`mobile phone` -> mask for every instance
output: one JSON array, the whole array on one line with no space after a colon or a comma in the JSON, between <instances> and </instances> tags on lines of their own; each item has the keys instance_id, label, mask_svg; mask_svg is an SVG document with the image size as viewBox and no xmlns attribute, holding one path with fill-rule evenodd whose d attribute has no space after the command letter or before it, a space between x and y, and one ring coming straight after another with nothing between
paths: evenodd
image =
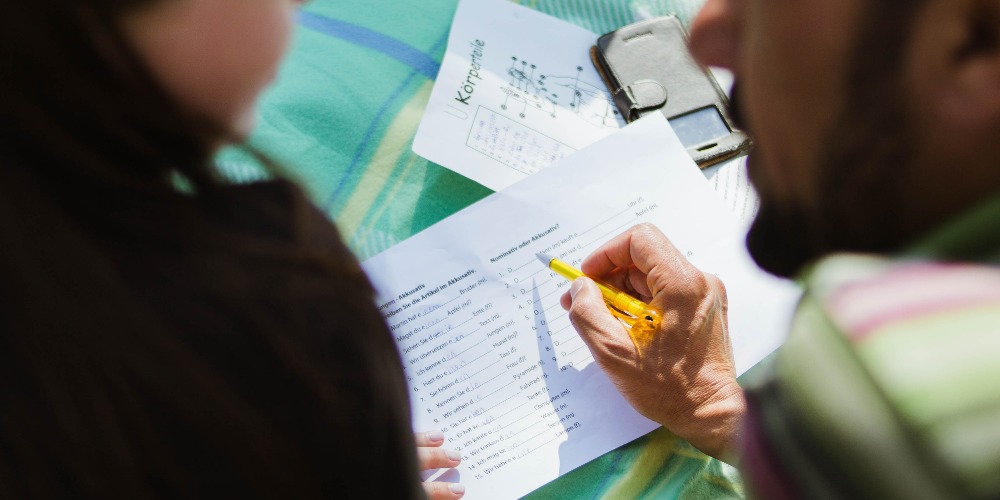
<instances>
[{"instance_id":1,"label":"mobile phone","mask_svg":"<svg viewBox=\"0 0 1000 500\"><path fill-rule=\"evenodd\" d=\"M649 113L660 112L666 116L685 148L700 167L704 168L737 156L749 150L751 143L749 136L736 128L729 114L729 99L710 72L695 61L688 50L687 33L680 21L673 15L645 20L602 35L591 49L591 58L609 91L616 106L624 119L631 122Z\"/></svg>"}]
</instances>

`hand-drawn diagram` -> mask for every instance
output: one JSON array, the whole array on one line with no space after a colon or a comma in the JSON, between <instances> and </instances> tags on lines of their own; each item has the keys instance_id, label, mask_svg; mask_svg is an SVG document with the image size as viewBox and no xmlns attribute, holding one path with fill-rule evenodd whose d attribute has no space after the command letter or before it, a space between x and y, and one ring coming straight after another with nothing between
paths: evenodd
<instances>
[{"instance_id":1,"label":"hand-drawn diagram","mask_svg":"<svg viewBox=\"0 0 1000 500\"><path fill-rule=\"evenodd\" d=\"M531 175L572 153L576 150L563 142L552 138L515 120L481 106L476 115L466 145L470 148L525 175Z\"/></svg>"},{"instance_id":2,"label":"hand-drawn diagram","mask_svg":"<svg viewBox=\"0 0 1000 500\"><path fill-rule=\"evenodd\" d=\"M612 128L620 128L618 112L611 100L610 94L603 88L585 81L581 78L584 68L578 65L574 76L558 76L541 73L535 65L513 55L507 74L509 82L500 89L507 96L500 109L515 113L517 117L526 118L529 110L536 110L555 119L560 111L572 113L594 126Z\"/></svg>"},{"instance_id":3,"label":"hand-drawn diagram","mask_svg":"<svg viewBox=\"0 0 1000 500\"><path fill-rule=\"evenodd\" d=\"M500 190L609 135L625 125L610 97L600 76L587 57L597 35L584 29L507 0L461 0L453 22L447 50L412 147L418 155L470 178L493 190Z\"/></svg>"}]
</instances>

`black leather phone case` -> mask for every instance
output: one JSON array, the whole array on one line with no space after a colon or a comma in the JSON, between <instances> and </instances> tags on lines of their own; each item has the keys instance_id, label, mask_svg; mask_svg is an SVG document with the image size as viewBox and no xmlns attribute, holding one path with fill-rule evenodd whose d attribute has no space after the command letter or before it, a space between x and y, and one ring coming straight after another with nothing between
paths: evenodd
<instances>
[{"instance_id":1,"label":"black leather phone case","mask_svg":"<svg viewBox=\"0 0 1000 500\"><path fill-rule=\"evenodd\" d=\"M647 20L627 26L601 36L590 52L593 62L612 95L615 105L628 123L649 113L661 112L670 120L709 106L716 106L731 134L703 144L689 145L688 152L702 168L736 156L748 150L751 144L749 136L735 128L728 112L728 98L709 71L694 60L687 48L687 33L677 17L667 16Z\"/></svg>"}]
</instances>

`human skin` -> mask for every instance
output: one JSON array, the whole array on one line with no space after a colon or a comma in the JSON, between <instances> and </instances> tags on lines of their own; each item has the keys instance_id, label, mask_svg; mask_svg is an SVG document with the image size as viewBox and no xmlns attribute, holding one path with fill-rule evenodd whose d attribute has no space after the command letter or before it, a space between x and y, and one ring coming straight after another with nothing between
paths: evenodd
<instances>
[{"instance_id":1,"label":"human skin","mask_svg":"<svg viewBox=\"0 0 1000 500\"><path fill-rule=\"evenodd\" d=\"M288 48L295 6L302 2L290 0L170 0L156 2L125 15L124 24L126 32L155 75L181 104L217 123L229 127L239 138L248 135L254 125L257 100L262 92L274 79L278 65Z\"/></svg>"},{"instance_id":2,"label":"human skin","mask_svg":"<svg viewBox=\"0 0 1000 500\"><path fill-rule=\"evenodd\" d=\"M190 111L228 129L234 139L248 137L255 123L257 103L261 94L274 79L280 62L288 47L296 9L304 0L161 0L125 14L122 21L126 33L154 75L173 97ZM416 438L418 461L422 470L455 467L460 463L460 455L443 448L444 436L440 433L417 433ZM427 481L423 486L431 500L457 499L463 497L464 489L461 485Z\"/></svg>"},{"instance_id":3,"label":"human skin","mask_svg":"<svg viewBox=\"0 0 1000 500\"><path fill-rule=\"evenodd\" d=\"M730 69L736 77L743 121L756 143L749 162L750 175L764 204L811 223L802 228L845 247L830 246L823 251L885 251L885 247L865 247L873 234L890 233L895 238L878 244L900 247L1000 190L1000 171L995 165L1000 149L1000 8L990 0L929 0L915 15L910 36L904 39L896 73L875 76L886 84L886 100L899 106L880 116L899 116L894 130L875 130L856 145L839 144L844 127L864 124L864 118L887 110L853 108L850 68L872 48L857 43L871 5L857 0L834 2L819 0L709 0L691 27L691 51L702 64ZM651 226L639 226L605 244L580 265L584 273L604 278L664 309L664 322L655 342L638 355L625 331L606 310L597 287L587 278L578 279L562 300L576 328L603 369L635 409L712 456L728 460L746 407L732 367L723 287L693 267L671 247L668 238ZM832 177L874 174L899 181L882 185L885 192L831 191L825 183ZM876 152L880 139L902 135L909 149L874 162L867 147ZM830 225L842 234L822 235L824 218L871 221L867 224ZM831 152L858 162L844 165L828 161ZM798 237L778 230L769 236ZM891 217L871 217L891 210Z\"/></svg>"},{"instance_id":4,"label":"human skin","mask_svg":"<svg viewBox=\"0 0 1000 500\"><path fill-rule=\"evenodd\" d=\"M570 319L600 366L629 403L641 414L664 425L671 432L688 440L705 453L719 458L724 455L745 410L742 388L737 384L726 319L728 303L724 287L718 277L703 273L692 265L654 225L644 224L632 228L602 246L584 261L581 270L589 276L603 276L614 286L646 301L662 313L660 330L644 345L636 345L618 320L608 312L600 292L592 280L585 278L574 280L569 293L562 297L562 305L570 310Z\"/></svg>"}]
</instances>

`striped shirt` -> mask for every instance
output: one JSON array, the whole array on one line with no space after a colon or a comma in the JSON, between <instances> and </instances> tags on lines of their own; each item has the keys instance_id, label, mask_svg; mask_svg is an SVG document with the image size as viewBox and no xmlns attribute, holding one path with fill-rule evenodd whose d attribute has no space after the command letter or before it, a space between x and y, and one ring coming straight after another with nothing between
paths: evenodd
<instances>
[{"instance_id":1,"label":"striped shirt","mask_svg":"<svg viewBox=\"0 0 1000 500\"><path fill-rule=\"evenodd\" d=\"M765 371L747 387L749 410L743 434L742 468L750 489L762 498L898 498L915 499L1000 497L1000 201L998 197L955 221L906 253L892 258L856 255L833 255L816 264L805 276L806 294L796 314L789 340Z\"/></svg>"}]
</instances>

